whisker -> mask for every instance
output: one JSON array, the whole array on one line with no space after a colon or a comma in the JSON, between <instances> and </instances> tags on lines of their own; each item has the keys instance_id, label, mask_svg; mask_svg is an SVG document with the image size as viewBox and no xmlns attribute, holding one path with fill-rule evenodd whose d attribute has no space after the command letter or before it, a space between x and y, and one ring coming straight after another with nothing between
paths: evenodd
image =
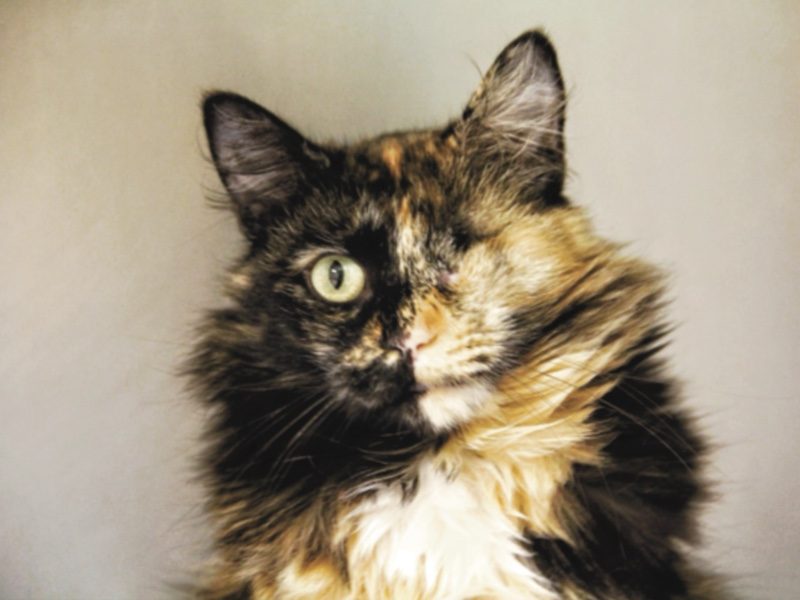
<instances>
[{"instance_id":1,"label":"whisker","mask_svg":"<svg viewBox=\"0 0 800 600\"><path fill-rule=\"evenodd\" d=\"M601 398L598 402L610 409L627 418L633 423L640 427L657 441L675 457L687 471L691 472L691 467L679 453L662 437L653 429L629 412L613 404L608 402Z\"/></svg>"},{"instance_id":2,"label":"whisker","mask_svg":"<svg viewBox=\"0 0 800 600\"><path fill-rule=\"evenodd\" d=\"M663 446L667 450L690 472L691 468L685 460L669 443L654 430L629 412L609 402L602 397L598 399L599 403L629 420L651 436ZM580 389L580 387L549 373L537 371L538 374L550 377L574 389Z\"/></svg>"},{"instance_id":3,"label":"whisker","mask_svg":"<svg viewBox=\"0 0 800 600\"><path fill-rule=\"evenodd\" d=\"M625 381L630 380L648 383L661 383L661 380L654 378L637 378L626 374L617 382L616 387L629 398L639 403L639 405L657 420L676 440L680 442L689 450L695 450L694 446L678 431L667 422L660 413L661 407L659 406L644 393L636 389ZM599 376L600 372L567 360L563 359L565 363L591 374Z\"/></svg>"}]
</instances>

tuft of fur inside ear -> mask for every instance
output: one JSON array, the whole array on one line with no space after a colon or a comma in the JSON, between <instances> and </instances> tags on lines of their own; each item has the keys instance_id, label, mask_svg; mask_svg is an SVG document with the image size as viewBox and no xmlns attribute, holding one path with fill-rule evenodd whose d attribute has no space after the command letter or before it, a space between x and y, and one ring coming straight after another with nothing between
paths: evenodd
<instances>
[{"instance_id":1,"label":"tuft of fur inside ear","mask_svg":"<svg viewBox=\"0 0 800 600\"><path fill-rule=\"evenodd\" d=\"M468 103L461 120L464 143L471 167L478 170L483 178L491 170L505 182L524 189L529 188L541 199L549 201L560 198L565 166L563 133L566 101L564 86L555 51L547 37L542 32L532 31L523 34L510 43L499 55Z\"/></svg>"},{"instance_id":2,"label":"tuft of fur inside ear","mask_svg":"<svg viewBox=\"0 0 800 600\"><path fill-rule=\"evenodd\" d=\"M239 95L223 92L209 94L203 101L204 122L211 154L220 177L231 199L243 230L251 241L257 241L263 234L265 223L273 207L284 204L300 193L307 176L314 167L312 157L324 163L324 152L320 149L312 149L312 144L285 122L257 104Z\"/></svg>"}]
</instances>

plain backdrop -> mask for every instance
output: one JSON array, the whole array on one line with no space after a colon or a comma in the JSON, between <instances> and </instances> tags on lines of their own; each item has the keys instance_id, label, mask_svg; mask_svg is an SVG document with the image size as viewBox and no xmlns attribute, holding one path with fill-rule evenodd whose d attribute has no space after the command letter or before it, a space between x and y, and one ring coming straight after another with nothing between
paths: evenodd
<instances>
[{"instance_id":1,"label":"plain backdrop","mask_svg":"<svg viewBox=\"0 0 800 600\"><path fill-rule=\"evenodd\" d=\"M203 91L216 88L234 89L266 105L314 138L344 140L388 130L437 124L458 113L483 71L502 47L523 30L543 26L553 37L571 95L568 117L569 195L593 214L598 229L672 272L671 316L677 327L669 353L673 369L716 448L707 475L718 483L719 498L705 514L705 557L729 574L742 598L789 599L800 593L800 511L798 505L800 298L800 4L790 1L548 1L484 2L232 1L74 1L0 2L0 599L146 599L175 597L167 584L189 573L206 551L209 535L192 469L203 412L188 397L176 373L191 341L191 329L204 308L218 304L222 271L241 246L234 220L206 206L204 195L219 188L205 151L198 105Z\"/></svg>"}]
</instances>

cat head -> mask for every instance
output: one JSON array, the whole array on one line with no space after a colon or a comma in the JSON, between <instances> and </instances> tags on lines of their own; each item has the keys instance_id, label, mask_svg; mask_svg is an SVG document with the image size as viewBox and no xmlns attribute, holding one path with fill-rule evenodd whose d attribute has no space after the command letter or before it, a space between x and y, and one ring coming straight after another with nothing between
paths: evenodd
<instances>
[{"instance_id":1,"label":"cat head","mask_svg":"<svg viewBox=\"0 0 800 600\"><path fill-rule=\"evenodd\" d=\"M208 95L202 109L212 157L249 245L245 257L231 275L231 291L237 306L226 314L204 363L210 374L216 373L216 396L225 396L225 388L264 391L264 404L279 402L307 420L317 411L347 415L347 419L398 424L433 433L447 432L469 419L490 401L499 380L513 370L562 317L564 297L597 249L581 218L563 198L565 90L554 50L544 34L529 31L507 45L490 68L459 118L441 129L388 134L347 147L317 144L259 105L232 93Z\"/></svg>"}]
</instances>

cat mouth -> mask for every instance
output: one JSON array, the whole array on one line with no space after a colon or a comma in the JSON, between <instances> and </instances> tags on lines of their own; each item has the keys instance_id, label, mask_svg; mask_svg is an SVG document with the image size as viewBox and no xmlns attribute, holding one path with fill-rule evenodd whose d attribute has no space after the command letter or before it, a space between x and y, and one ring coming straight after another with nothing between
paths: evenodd
<instances>
[{"instance_id":1,"label":"cat mouth","mask_svg":"<svg viewBox=\"0 0 800 600\"><path fill-rule=\"evenodd\" d=\"M477 381L464 379L466 380L450 380L431 384L417 383L412 386L411 390L412 394L419 398L429 395L439 395L451 393L457 393L465 390L480 389L488 389L485 385Z\"/></svg>"},{"instance_id":2,"label":"cat mouth","mask_svg":"<svg viewBox=\"0 0 800 600\"><path fill-rule=\"evenodd\" d=\"M420 382L415 382L411 385L410 390L411 394L418 397L423 395L428 392L431 388L431 386L424 384Z\"/></svg>"},{"instance_id":3,"label":"cat mouth","mask_svg":"<svg viewBox=\"0 0 800 600\"><path fill-rule=\"evenodd\" d=\"M487 377L487 372L483 370L476 372L472 370L469 375L464 375L428 374L428 376L424 376L414 373L414 379L411 388L416 392L422 394L434 391L453 390L476 387L485 387L491 379Z\"/></svg>"},{"instance_id":4,"label":"cat mouth","mask_svg":"<svg viewBox=\"0 0 800 600\"><path fill-rule=\"evenodd\" d=\"M419 397L429 393L440 393L449 390L455 390L467 387L475 384L465 380L466 381L445 381L434 383L428 383L416 382L411 387L411 392Z\"/></svg>"}]
</instances>

